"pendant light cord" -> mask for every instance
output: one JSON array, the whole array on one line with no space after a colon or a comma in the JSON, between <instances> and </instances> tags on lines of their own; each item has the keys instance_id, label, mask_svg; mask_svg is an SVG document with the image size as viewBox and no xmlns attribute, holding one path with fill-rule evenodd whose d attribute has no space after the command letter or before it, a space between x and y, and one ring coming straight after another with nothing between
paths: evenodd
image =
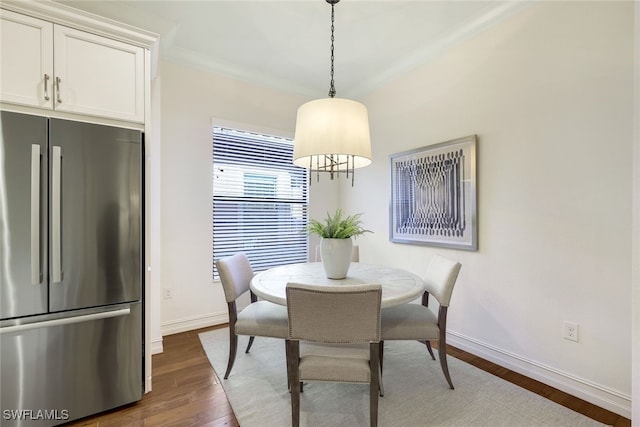
<instances>
[{"instance_id":1,"label":"pendant light cord","mask_svg":"<svg viewBox=\"0 0 640 427\"><path fill-rule=\"evenodd\" d=\"M336 93L334 82L334 24L334 3L331 3L331 72L331 79L330 84L329 97L334 98Z\"/></svg>"}]
</instances>

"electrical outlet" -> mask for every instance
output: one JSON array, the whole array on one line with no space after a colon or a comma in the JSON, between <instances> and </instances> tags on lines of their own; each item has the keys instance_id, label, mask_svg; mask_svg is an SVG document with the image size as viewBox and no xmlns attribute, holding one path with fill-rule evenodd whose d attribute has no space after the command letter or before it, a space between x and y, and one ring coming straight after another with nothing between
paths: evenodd
<instances>
[{"instance_id":1,"label":"electrical outlet","mask_svg":"<svg viewBox=\"0 0 640 427\"><path fill-rule=\"evenodd\" d=\"M563 338L569 340L573 341L578 342L579 338L579 326L576 322L564 321L563 326Z\"/></svg>"},{"instance_id":2,"label":"electrical outlet","mask_svg":"<svg viewBox=\"0 0 640 427\"><path fill-rule=\"evenodd\" d=\"M172 289L170 288L164 288L164 297L165 299L169 299L172 298Z\"/></svg>"}]
</instances>

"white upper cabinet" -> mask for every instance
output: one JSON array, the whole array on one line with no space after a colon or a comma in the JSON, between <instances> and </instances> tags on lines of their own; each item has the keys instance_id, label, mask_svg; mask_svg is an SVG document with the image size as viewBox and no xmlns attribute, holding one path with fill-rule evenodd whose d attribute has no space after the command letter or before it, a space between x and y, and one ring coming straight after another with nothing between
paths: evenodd
<instances>
[{"instance_id":1,"label":"white upper cabinet","mask_svg":"<svg viewBox=\"0 0 640 427\"><path fill-rule=\"evenodd\" d=\"M64 112L87 114L125 120L142 122L144 118L144 50L139 47L62 26L54 25L54 34L55 108Z\"/></svg>"},{"instance_id":2,"label":"white upper cabinet","mask_svg":"<svg viewBox=\"0 0 640 427\"><path fill-rule=\"evenodd\" d=\"M42 20L6 10L1 10L1 39L0 98L2 102L49 109L69 113L94 116L140 123L144 123L145 87L145 50L141 47Z\"/></svg>"},{"instance_id":3,"label":"white upper cabinet","mask_svg":"<svg viewBox=\"0 0 640 427\"><path fill-rule=\"evenodd\" d=\"M53 94L52 90L53 70L53 24L45 21L9 11L1 10L0 33L0 99L6 102L49 109L53 108Z\"/></svg>"}]
</instances>

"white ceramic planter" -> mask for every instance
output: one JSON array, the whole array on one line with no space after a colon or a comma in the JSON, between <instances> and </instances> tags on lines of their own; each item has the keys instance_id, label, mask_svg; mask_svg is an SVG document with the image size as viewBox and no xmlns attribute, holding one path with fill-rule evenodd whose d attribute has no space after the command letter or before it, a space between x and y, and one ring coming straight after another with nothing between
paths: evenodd
<instances>
[{"instance_id":1,"label":"white ceramic planter","mask_svg":"<svg viewBox=\"0 0 640 427\"><path fill-rule=\"evenodd\" d=\"M352 251L353 243L351 238L343 239L338 239L322 238L321 243L321 257L326 276L331 279L342 279L346 277L348 272L352 257Z\"/></svg>"}]
</instances>

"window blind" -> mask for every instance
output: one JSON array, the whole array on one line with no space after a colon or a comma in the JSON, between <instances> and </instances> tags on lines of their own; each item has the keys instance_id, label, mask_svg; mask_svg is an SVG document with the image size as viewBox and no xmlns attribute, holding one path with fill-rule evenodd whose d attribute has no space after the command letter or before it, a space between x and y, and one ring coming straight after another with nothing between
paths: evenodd
<instances>
[{"instance_id":1,"label":"window blind","mask_svg":"<svg viewBox=\"0 0 640 427\"><path fill-rule=\"evenodd\" d=\"M220 127L213 127L213 239L214 279L218 276L214 261L242 251L247 255L254 270L258 272L275 266L308 261L308 241L306 231L308 220L308 199L307 170L293 165L293 140Z\"/></svg>"}]
</instances>

